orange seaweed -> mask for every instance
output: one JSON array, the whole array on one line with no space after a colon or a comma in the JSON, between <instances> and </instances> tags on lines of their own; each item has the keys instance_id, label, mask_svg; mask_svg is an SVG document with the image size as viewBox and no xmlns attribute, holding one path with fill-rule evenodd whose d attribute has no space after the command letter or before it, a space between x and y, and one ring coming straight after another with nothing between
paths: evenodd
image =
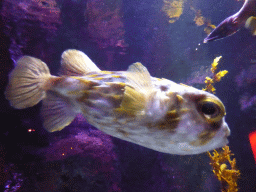
<instances>
[{"instance_id":1,"label":"orange seaweed","mask_svg":"<svg viewBox=\"0 0 256 192\"><path fill-rule=\"evenodd\" d=\"M229 146L225 145L222 149L222 151L218 153L215 149L212 156L210 152L208 152L208 156L209 156L211 160L210 164L213 168L213 172L221 183L222 188L222 192L237 192L238 188L237 181L240 176L240 171L237 169L236 164L236 160L235 158L231 159L231 158L234 154L230 152Z\"/></svg>"},{"instance_id":2,"label":"orange seaweed","mask_svg":"<svg viewBox=\"0 0 256 192\"><path fill-rule=\"evenodd\" d=\"M220 56L215 58L212 64L211 71L213 75L213 78L208 77L207 76L205 80L206 86L203 90L206 91L213 93L215 93L216 90L213 85L217 82L218 82L229 72L226 70L224 70L217 72L217 69L218 63L222 56Z\"/></svg>"}]
</instances>

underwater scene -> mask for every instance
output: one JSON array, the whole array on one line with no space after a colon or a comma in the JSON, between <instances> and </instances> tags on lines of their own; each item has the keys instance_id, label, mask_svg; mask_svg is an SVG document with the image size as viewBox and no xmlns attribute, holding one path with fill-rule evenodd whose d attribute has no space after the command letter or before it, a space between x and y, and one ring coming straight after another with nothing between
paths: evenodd
<instances>
[{"instance_id":1,"label":"underwater scene","mask_svg":"<svg viewBox=\"0 0 256 192\"><path fill-rule=\"evenodd\" d=\"M256 0L13 0L1 0L0 5L0 78L1 86L0 116L1 120L0 139L0 191L7 192L238 192L256 192L256 186Z\"/></svg>"}]
</instances>

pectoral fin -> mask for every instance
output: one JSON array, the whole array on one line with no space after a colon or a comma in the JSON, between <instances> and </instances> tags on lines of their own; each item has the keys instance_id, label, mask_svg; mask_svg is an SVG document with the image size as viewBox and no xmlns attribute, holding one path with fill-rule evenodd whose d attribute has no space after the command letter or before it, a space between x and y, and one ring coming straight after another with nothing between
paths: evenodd
<instances>
[{"instance_id":1,"label":"pectoral fin","mask_svg":"<svg viewBox=\"0 0 256 192\"><path fill-rule=\"evenodd\" d=\"M57 93L47 92L47 97L43 100L43 104L41 112L41 115L43 119L43 124L45 129L50 132L59 131L70 124L74 119L77 113L75 112L74 107L69 99L56 94Z\"/></svg>"},{"instance_id":2,"label":"pectoral fin","mask_svg":"<svg viewBox=\"0 0 256 192\"><path fill-rule=\"evenodd\" d=\"M140 63L136 63L132 65L128 68L127 75L127 79L125 88L124 97L120 107L116 110L128 113L131 115L143 115L145 112L146 107L150 97L152 95L153 91L153 86L150 75L147 69Z\"/></svg>"}]
</instances>

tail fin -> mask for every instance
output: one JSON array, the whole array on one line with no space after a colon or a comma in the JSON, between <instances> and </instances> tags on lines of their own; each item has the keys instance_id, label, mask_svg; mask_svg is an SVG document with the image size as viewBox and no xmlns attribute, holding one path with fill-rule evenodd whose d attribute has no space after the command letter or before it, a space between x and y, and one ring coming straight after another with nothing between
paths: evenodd
<instances>
[{"instance_id":1,"label":"tail fin","mask_svg":"<svg viewBox=\"0 0 256 192\"><path fill-rule=\"evenodd\" d=\"M49 70L46 64L40 60L29 56L25 56L18 60L17 65L11 73L9 77L9 83L6 89L5 96L10 102L13 107L18 109L22 109L36 105L39 102L46 96L46 92L47 82L51 77Z\"/></svg>"}]
</instances>

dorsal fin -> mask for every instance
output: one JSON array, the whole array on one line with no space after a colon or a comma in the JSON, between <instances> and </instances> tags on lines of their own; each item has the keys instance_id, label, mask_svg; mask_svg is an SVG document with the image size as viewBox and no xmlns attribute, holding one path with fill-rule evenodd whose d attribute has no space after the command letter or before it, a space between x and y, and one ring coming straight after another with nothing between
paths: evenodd
<instances>
[{"instance_id":1,"label":"dorsal fin","mask_svg":"<svg viewBox=\"0 0 256 192\"><path fill-rule=\"evenodd\" d=\"M95 71L100 71L100 70L93 62L89 57L82 52L74 49L69 49L65 51L64 51L61 57L61 68L60 72L62 75L75 76L82 76L90 72Z\"/></svg>"},{"instance_id":2,"label":"dorsal fin","mask_svg":"<svg viewBox=\"0 0 256 192\"><path fill-rule=\"evenodd\" d=\"M127 113L131 115L141 115L145 114L145 111L148 103L153 92L153 86L150 75L147 69L142 64L137 62L130 66L127 72L127 78L123 100L120 106L121 107L116 110L118 111Z\"/></svg>"}]
</instances>

